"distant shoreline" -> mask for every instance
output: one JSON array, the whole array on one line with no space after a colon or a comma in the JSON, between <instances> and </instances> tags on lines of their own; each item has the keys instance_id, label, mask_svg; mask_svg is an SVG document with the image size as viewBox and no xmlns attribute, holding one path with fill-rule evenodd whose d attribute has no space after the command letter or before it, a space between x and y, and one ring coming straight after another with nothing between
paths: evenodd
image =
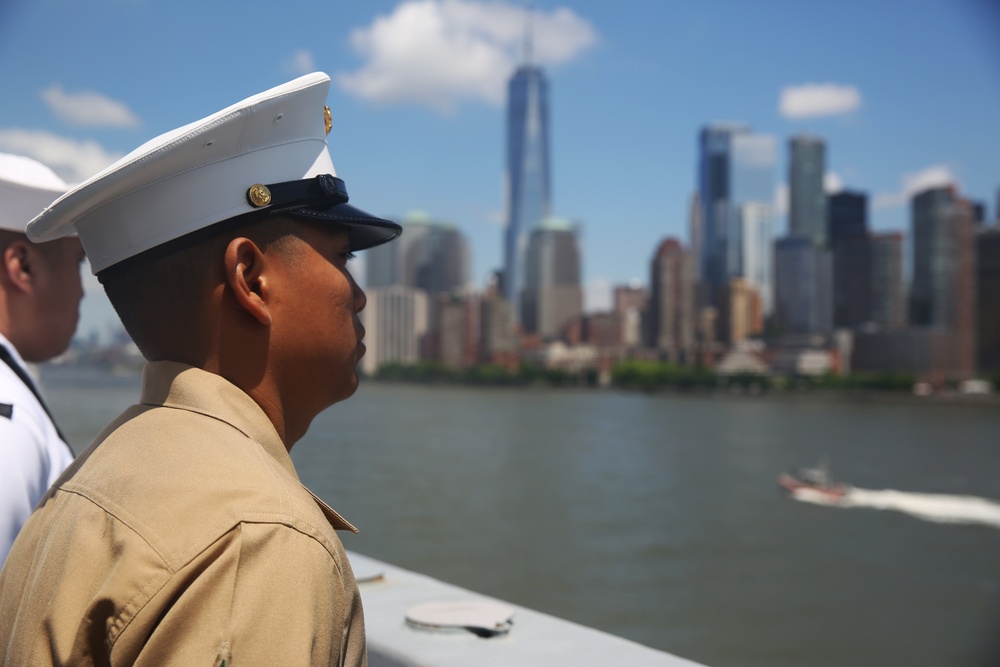
<instances>
[{"instance_id":1,"label":"distant shoreline","mask_svg":"<svg viewBox=\"0 0 1000 667\"><path fill-rule=\"evenodd\" d=\"M672 387L661 387L646 389L616 385L598 386L577 383L556 385L539 382L522 384L486 383L474 383L443 379L423 380L364 376L361 382L418 387L459 387L465 389L517 390L532 389L555 391L576 390L590 392L613 392L667 397L754 400L812 403L819 401L832 401L848 403L876 402L880 404L964 406L1000 406L1000 394L962 394L951 392L919 396L907 391L881 391L853 388L832 389L828 388L763 388L756 391L743 387L723 387L683 389ZM108 380L127 382L140 380L142 371L142 365L112 366L93 364L47 364L39 366L44 378L56 380L56 375L66 379L73 374L72 383L85 384L86 378L79 376L95 373Z\"/></svg>"},{"instance_id":2,"label":"distant shoreline","mask_svg":"<svg viewBox=\"0 0 1000 667\"><path fill-rule=\"evenodd\" d=\"M670 388L647 390L612 385L600 387L577 385L554 386L541 383L525 385L473 384L459 382L439 381L426 382L396 379L388 379L366 376L362 382L386 385L421 387L460 388L474 390L523 390L527 389L556 392L575 390L582 392L609 392L689 399L721 399L773 401L780 400L805 404L828 401L844 403L876 403L880 404L954 406L1000 406L1000 394L976 395L948 394L936 394L920 396L904 391L877 391L853 389L809 389L803 390L771 389L753 393L746 391L734 391L722 388L714 389L681 390Z\"/></svg>"}]
</instances>

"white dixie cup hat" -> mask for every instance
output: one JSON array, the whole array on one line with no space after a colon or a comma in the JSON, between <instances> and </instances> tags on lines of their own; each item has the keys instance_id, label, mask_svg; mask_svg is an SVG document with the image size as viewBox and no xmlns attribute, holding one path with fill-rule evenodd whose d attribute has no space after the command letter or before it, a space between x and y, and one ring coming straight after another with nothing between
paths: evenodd
<instances>
[{"instance_id":1,"label":"white dixie cup hat","mask_svg":"<svg viewBox=\"0 0 1000 667\"><path fill-rule=\"evenodd\" d=\"M68 189L68 185L47 166L29 157L5 153L0 153L0 229L25 234L27 223Z\"/></svg>"}]
</instances>

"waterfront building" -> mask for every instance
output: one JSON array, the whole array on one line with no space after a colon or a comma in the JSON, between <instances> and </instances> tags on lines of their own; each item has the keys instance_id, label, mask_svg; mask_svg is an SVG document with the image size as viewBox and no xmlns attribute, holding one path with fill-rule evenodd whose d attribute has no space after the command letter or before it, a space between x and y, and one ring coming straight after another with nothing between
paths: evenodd
<instances>
[{"instance_id":1,"label":"waterfront building","mask_svg":"<svg viewBox=\"0 0 1000 667\"><path fill-rule=\"evenodd\" d=\"M974 372L976 351L975 340L975 286L974 219L970 203L959 196L954 185L927 189L914 196L912 203L913 275L910 296L910 322L913 326L933 329L953 334L954 349L951 370L956 377L965 378Z\"/></svg>"},{"instance_id":2,"label":"waterfront building","mask_svg":"<svg viewBox=\"0 0 1000 667\"><path fill-rule=\"evenodd\" d=\"M978 369L982 372L995 373L1000 371L1000 229L992 228L981 231L976 238L976 295Z\"/></svg>"},{"instance_id":3,"label":"waterfront building","mask_svg":"<svg viewBox=\"0 0 1000 667\"><path fill-rule=\"evenodd\" d=\"M515 369L519 360L517 340L514 330L513 306L497 289L490 289L480 298L480 326L479 357L481 362L503 365Z\"/></svg>"},{"instance_id":4,"label":"waterfront building","mask_svg":"<svg viewBox=\"0 0 1000 667\"><path fill-rule=\"evenodd\" d=\"M647 293L644 287L636 285L619 285L614 288L614 311L622 325L621 344L629 348L640 346L643 338L642 329L642 318L646 309Z\"/></svg>"},{"instance_id":5,"label":"waterfront building","mask_svg":"<svg viewBox=\"0 0 1000 667\"><path fill-rule=\"evenodd\" d=\"M904 237L901 232L888 232L870 235L868 245L868 256L870 260L871 280L866 292L870 294L869 302L870 310L869 321L881 330L893 330L903 328L906 324L905 294L903 272L903 253Z\"/></svg>"},{"instance_id":6,"label":"waterfront building","mask_svg":"<svg viewBox=\"0 0 1000 667\"><path fill-rule=\"evenodd\" d=\"M721 292L732 278L744 278L761 297L765 314L770 314L772 307L772 242L774 179L776 156L775 140L772 136L752 134L747 126L736 124L713 124L703 129L700 134L698 175L700 211L700 274L712 301L717 303Z\"/></svg>"},{"instance_id":7,"label":"waterfront building","mask_svg":"<svg viewBox=\"0 0 1000 667\"><path fill-rule=\"evenodd\" d=\"M873 237L866 234L839 239L832 248L832 276L831 283L832 321L834 327L854 329L867 325L873 321L875 277Z\"/></svg>"},{"instance_id":8,"label":"waterfront building","mask_svg":"<svg viewBox=\"0 0 1000 667\"><path fill-rule=\"evenodd\" d=\"M773 351L770 361L770 369L772 373L797 377L806 376L818 377L834 371L836 367L835 355L831 350L814 347L810 345L796 345L782 345Z\"/></svg>"},{"instance_id":9,"label":"waterfront building","mask_svg":"<svg viewBox=\"0 0 1000 667\"><path fill-rule=\"evenodd\" d=\"M581 341L585 344L601 349L611 348L616 349L622 346L622 336L624 328L621 318L617 312L590 313L582 318L582 324Z\"/></svg>"},{"instance_id":10,"label":"waterfront building","mask_svg":"<svg viewBox=\"0 0 1000 667\"><path fill-rule=\"evenodd\" d=\"M696 343L697 349L696 363L709 368L714 365L716 359L722 351L722 346L718 340L718 331L720 327L717 307L707 306L698 309L696 316Z\"/></svg>"},{"instance_id":11,"label":"waterfront building","mask_svg":"<svg viewBox=\"0 0 1000 667\"><path fill-rule=\"evenodd\" d=\"M576 227L569 220L548 216L533 230L529 240L526 256L525 288L522 297L521 323L525 334L537 334L544 340L554 339L561 335L566 324L583 313L583 292L581 282L581 255Z\"/></svg>"},{"instance_id":12,"label":"waterfront building","mask_svg":"<svg viewBox=\"0 0 1000 667\"><path fill-rule=\"evenodd\" d=\"M843 191L830 196L828 200L828 238L832 253L832 310L833 326L839 328L857 328L870 322L873 318L873 249L867 222L867 197L864 193Z\"/></svg>"},{"instance_id":13,"label":"waterfront building","mask_svg":"<svg viewBox=\"0 0 1000 667\"><path fill-rule=\"evenodd\" d=\"M694 264L693 259L676 238L671 237L663 241L658 248L651 263L650 296L647 307L648 345L659 350L666 360L675 363L693 363L695 348L695 295Z\"/></svg>"},{"instance_id":14,"label":"waterfront building","mask_svg":"<svg viewBox=\"0 0 1000 667\"><path fill-rule=\"evenodd\" d=\"M955 353L957 344L956 335L944 329L910 327L893 331L859 331L854 335L851 365L852 372L904 372L912 374L922 380L939 383L956 378Z\"/></svg>"},{"instance_id":15,"label":"waterfront building","mask_svg":"<svg viewBox=\"0 0 1000 667\"><path fill-rule=\"evenodd\" d=\"M473 292L462 293L457 292L450 294L439 294L436 311L437 319L435 330L436 353L433 357L447 367L455 369L464 369L474 366L479 360L481 313L480 298Z\"/></svg>"},{"instance_id":16,"label":"waterfront building","mask_svg":"<svg viewBox=\"0 0 1000 667\"><path fill-rule=\"evenodd\" d=\"M825 143L821 139L804 135L799 135L791 138L789 145L790 154L789 171L789 235L803 236L811 239L816 246L824 248L827 244L827 198L824 187L825 165Z\"/></svg>"},{"instance_id":17,"label":"waterfront building","mask_svg":"<svg viewBox=\"0 0 1000 667\"><path fill-rule=\"evenodd\" d=\"M548 85L542 69L528 62L517 69L508 85L506 165L504 184L506 223L504 249L503 294L514 306L515 317L520 318L522 310L520 303L526 280L525 254L527 250L529 231L550 215L551 205L549 154L549 128Z\"/></svg>"},{"instance_id":18,"label":"waterfront building","mask_svg":"<svg viewBox=\"0 0 1000 667\"><path fill-rule=\"evenodd\" d=\"M428 296L423 290L400 286L367 289L367 305L359 315L366 331L365 342L367 349L362 361L362 371L373 376L382 365L393 362L412 364L420 359L425 336L428 330Z\"/></svg>"},{"instance_id":19,"label":"waterfront building","mask_svg":"<svg viewBox=\"0 0 1000 667\"><path fill-rule=\"evenodd\" d=\"M776 328L782 334L797 334L828 333L832 328L831 278L832 266L830 252L826 249L815 245L812 239L806 236L787 236L775 242L775 276L776 280L775 319Z\"/></svg>"},{"instance_id":20,"label":"waterfront building","mask_svg":"<svg viewBox=\"0 0 1000 667\"><path fill-rule=\"evenodd\" d=\"M720 376L757 375L766 375L770 373L770 368L763 355L764 351L764 345L761 341L751 340L744 340L736 343L723 355L716 367L716 373Z\"/></svg>"},{"instance_id":21,"label":"waterfront building","mask_svg":"<svg viewBox=\"0 0 1000 667\"><path fill-rule=\"evenodd\" d=\"M736 346L763 333L763 309L761 295L745 278L732 278L723 289L719 300L720 305L717 311L710 309L703 310L702 315L709 321L716 321L721 341L731 346Z\"/></svg>"}]
</instances>

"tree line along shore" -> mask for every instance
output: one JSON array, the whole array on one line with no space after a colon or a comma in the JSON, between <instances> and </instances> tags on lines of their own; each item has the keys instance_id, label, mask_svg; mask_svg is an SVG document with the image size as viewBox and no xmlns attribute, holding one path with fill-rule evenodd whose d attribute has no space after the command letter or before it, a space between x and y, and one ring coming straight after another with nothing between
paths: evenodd
<instances>
[{"instance_id":1,"label":"tree line along shore","mask_svg":"<svg viewBox=\"0 0 1000 667\"><path fill-rule=\"evenodd\" d=\"M550 369L524 364L512 369L501 365L483 364L463 369L456 369L437 362L425 361L410 364L392 363L381 366L372 379L376 380L428 384L452 384L482 386L608 387L626 390L652 392L663 391L701 393L744 393L748 394L822 392L906 394L925 393L917 390L922 385L916 376L903 372L838 374L826 374L818 376L791 376L745 373L722 375L704 367L689 367L663 362L640 360L620 362L603 375L596 369L586 369L576 372L560 369ZM960 394L961 383L955 380L930 388L930 394L941 395ZM984 378L993 387L1000 386L1000 373Z\"/></svg>"}]
</instances>

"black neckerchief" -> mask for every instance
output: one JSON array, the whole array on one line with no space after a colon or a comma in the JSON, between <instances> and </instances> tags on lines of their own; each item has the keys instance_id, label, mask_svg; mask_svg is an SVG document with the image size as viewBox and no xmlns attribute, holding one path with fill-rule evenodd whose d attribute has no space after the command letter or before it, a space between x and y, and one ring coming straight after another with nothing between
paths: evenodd
<instances>
[{"instance_id":1,"label":"black neckerchief","mask_svg":"<svg viewBox=\"0 0 1000 667\"><path fill-rule=\"evenodd\" d=\"M68 442L56 423L48 407L31 378L27 373L14 359L10 352L4 345L0 344L0 360L6 363L36 398L56 430L57 434L62 441L70 450L71 455L73 455L72 449L69 447Z\"/></svg>"}]
</instances>

